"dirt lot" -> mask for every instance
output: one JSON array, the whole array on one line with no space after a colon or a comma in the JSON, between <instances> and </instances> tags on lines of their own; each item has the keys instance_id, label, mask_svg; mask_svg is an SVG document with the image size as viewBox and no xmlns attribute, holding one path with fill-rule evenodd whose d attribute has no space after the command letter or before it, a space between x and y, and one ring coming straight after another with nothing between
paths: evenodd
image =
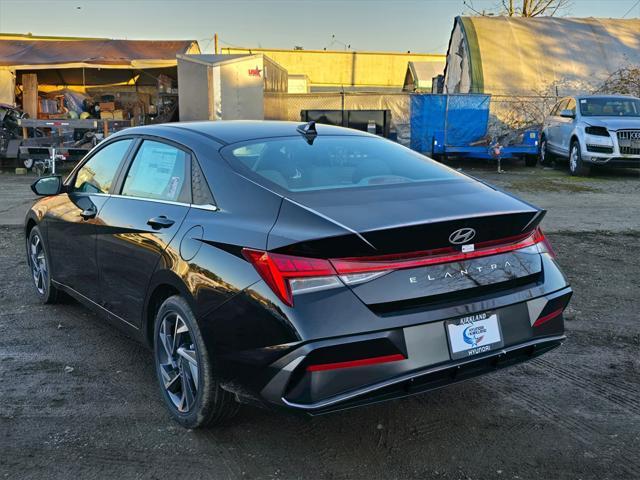
<instances>
[{"instance_id":1,"label":"dirt lot","mask_svg":"<svg viewBox=\"0 0 640 480\"><path fill-rule=\"evenodd\" d=\"M0 255L0 478L221 478L616 479L640 479L640 279L640 180L637 171L603 172L589 179L574 179L557 170L528 170L506 164L507 173L498 175L480 163L468 171L550 210L545 227L576 292L566 318L568 340L562 348L530 363L421 396L312 419L244 408L234 426L204 431L185 431L171 422L164 411L154 377L150 353L106 325L77 303L43 307L35 302L27 271L20 228L11 225L30 198L27 179L0 174Z\"/></svg>"}]
</instances>

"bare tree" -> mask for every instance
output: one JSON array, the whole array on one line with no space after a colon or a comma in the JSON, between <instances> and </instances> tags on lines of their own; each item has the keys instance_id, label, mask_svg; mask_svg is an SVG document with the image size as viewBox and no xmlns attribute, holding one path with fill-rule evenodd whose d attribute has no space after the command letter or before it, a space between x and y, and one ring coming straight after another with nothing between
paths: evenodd
<instances>
[{"instance_id":1,"label":"bare tree","mask_svg":"<svg viewBox=\"0 0 640 480\"><path fill-rule=\"evenodd\" d=\"M572 0L501 0L495 8L496 9L478 11L474 8L472 0L463 0L463 4L473 12L478 15L485 16L500 15L514 17L512 16L525 17L552 16L560 14L572 4Z\"/></svg>"},{"instance_id":2,"label":"bare tree","mask_svg":"<svg viewBox=\"0 0 640 480\"><path fill-rule=\"evenodd\" d=\"M503 13L508 16L532 17L543 16L554 16L571 5L571 0L519 0L520 5L516 5L518 0L502 0Z\"/></svg>"},{"instance_id":3,"label":"bare tree","mask_svg":"<svg viewBox=\"0 0 640 480\"><path fill-rule=\"evenodd\" d=\"M612 94L623 94L636 96L636 97L640 96L640 66L634 65L629 65L621 68L610 75L596 91L597 93Z\"/></svg>"}]
</instances>

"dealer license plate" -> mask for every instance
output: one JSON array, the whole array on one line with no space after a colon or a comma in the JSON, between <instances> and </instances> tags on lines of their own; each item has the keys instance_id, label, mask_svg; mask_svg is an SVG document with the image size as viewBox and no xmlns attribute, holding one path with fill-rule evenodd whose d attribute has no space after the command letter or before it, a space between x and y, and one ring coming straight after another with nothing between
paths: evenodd
<instances>
[{"instance_id":1,"label":"dealer license plate","mask_svg":"<svg viewBox=\"0 0 640 480\"><path fill-rule=\"evenodd\" d=\"M493 350L503 346L503 340L501 334L499 319L497 314L484 313L480 313L445 322L450 349L452 359L466 358Z\"/></svg>"}]
</instances>

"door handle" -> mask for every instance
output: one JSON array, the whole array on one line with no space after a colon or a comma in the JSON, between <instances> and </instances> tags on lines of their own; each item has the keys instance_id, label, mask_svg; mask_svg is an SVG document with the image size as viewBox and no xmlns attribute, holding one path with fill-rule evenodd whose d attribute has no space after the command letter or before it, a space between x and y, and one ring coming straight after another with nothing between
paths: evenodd
<instances>
[{"instance_id":1,"label":"door handle","mask_svg":"<svg viewBox=\"0 0 640 480\"><path fill-rule=\"evenodd\" d=\"M167 218L166 216L162 215L163 216L154 217L148 220L146 223L154 229L159 230L157 229L167 228L171 227L175 222L175 221Z\"/></svg>"},{"instance_id":2,"label":"door handle","mask_svg":"<svg viewBox=\"0 0 640 480\"><path fill-rule=\"evenodd\" d=\"M97 210L95 207L91 207L81 211L80 216L85 220L86 220L94 218L97 214Z\"/></svg>"}]
</instances>

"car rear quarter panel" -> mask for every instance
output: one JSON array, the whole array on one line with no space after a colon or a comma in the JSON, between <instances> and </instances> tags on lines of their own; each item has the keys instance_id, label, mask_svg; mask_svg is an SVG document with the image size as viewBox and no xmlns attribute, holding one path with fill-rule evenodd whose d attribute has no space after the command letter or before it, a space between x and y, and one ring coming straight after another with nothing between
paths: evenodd
<instances>
[{"instance_id":1,"label":"car rear quarter panel","mask_svg":"<svg viewBox=\"0 0 640 480\"><path fill-rule=\"evenodd\" d=\"M220 306L260 280L258 273L241 255L242 248L266 249L268 232L277 218L281 203L281 197L236 174L213 152L206 153L201 151L198 158L214 198L216 208L192 206L180 230L163 254L149 287L149 297L160 284L178 281L188 298L205 334L205 339L213 341L217 350L225 344L221 339L228 337L229 324L237 321L237 316L219 318L213 314ZM243 330L246 336L256 331L255 326L250 330ZM257 320L253 317L244 319L250 324ZM246 329L244 322L240 329Z\"/></svg>"}]
</instances>

